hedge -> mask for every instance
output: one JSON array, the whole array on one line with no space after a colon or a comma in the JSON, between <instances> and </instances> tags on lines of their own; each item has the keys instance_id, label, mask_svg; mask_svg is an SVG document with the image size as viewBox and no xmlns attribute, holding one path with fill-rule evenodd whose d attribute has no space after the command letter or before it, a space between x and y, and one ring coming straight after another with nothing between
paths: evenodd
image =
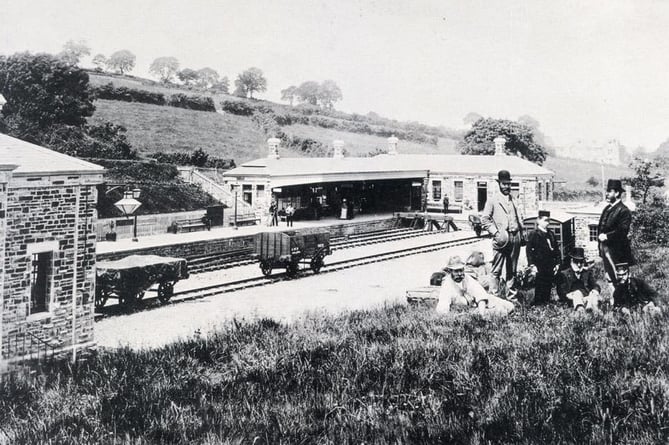
<instances>
[{"instance_id":1,"label":"hedge","mask_svg":"<svg viewBox=\"0 0 669 445\"><path fill-rule=\"evenodd\" d=\"M113 100L131 102L137 102L158 105L166 105L166 97L161 93L152 92L148 91L124 87L115 87L112 82L98 87L93 87L93 92L96 98L101 99Z\"/></svg>"},{"instance_id":2,"label":"hedge","mask_svg":"<svg viewBox=\"0 0 669 445\"><path fill-rule=\"evenodd\" d=\"M171 95L168 104L170 106L200 111L215 112L216 110L214 102L211 97L201 96L192 96L181 93L176 93L178 94Z\"/></svg>"}]
</instances>

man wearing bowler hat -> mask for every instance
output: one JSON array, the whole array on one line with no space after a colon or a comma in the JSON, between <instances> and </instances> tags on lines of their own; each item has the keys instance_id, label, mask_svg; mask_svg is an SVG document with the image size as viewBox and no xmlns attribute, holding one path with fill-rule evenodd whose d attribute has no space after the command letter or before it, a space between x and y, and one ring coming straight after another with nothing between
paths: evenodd
<instances>
[{"instance_id":1,"label":"man wearing bowler hat","mask_svg":"<svg viewBox=\"0 0 669 445\"><path fill-rule=\"evenodd\" d=\"M536 275L534 304L544 304L550 302L550 296L555 274L559 270L560 254L555 237L548 227L549 224L550 212L545 210L539 210L537 220L537 229L529 234L526 250L528 264Z\"/></svg>"},{"instance_id":2,"label":"man wearing bowler hat","mask_svg":"<svg viewBox=\"0 0 669 445\"><path fill-rule=\"evenodd\" d=\"M604 209L599 221L598 228L599 253L603 260L605 270L612 284L615 286L618 282L616 272L615 265L619 263L635 264L628 235L632 219L631 211L622 203L621 197L623 192L621 180L617 179L609 179L607 184L606 197L608 204Z\"/></svg>"},{"instance_id":3,"label":"man wearing bowler hat","mask_svg":"<svg viewBox=\"0 0 669 445\"><path fill-rule=\"evenodd\" d=\"M493 278L491 282L490 292L500 297L499 283L504 269L509 294L505 297L514 297L517 291L515 285L514 278L516 274L522 239L524 235L523 230L522 219L511 195L511 176L508 170L499 170L498 178L499 193L494 194L486 203L481 215L482 227L493 236L493 249L492 272Z\"/></svg>"},{"instance_id":4,"label":"man wearing bowler hat","mask_svg":"<svg viewBox=\"0 0 669 445\"><path fill-rule=\"evenodd\" d=\"M570 263L569 267L559 272L556 278L558 295L561 302L569 302L573 303L573 307L578 310L579 308L588 309L597 309L601 290L591 270L585 266L585 257L583 248L573 248L570 254Z\"/></svg>"}]
</instances>

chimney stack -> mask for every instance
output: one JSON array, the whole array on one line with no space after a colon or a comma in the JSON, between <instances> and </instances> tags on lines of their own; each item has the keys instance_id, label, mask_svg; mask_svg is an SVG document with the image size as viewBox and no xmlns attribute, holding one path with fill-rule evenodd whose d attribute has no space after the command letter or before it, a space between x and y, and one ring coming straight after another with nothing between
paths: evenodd
<instances>
[{"instance_id":1,"label":"chimney stack","mask_svg":"<svg viewBox=\"0 0 669 445\"><path fill-rule=\"evenodd\" d=\"M280 155L279 157L278 148L280 143L280 139L276 138L269 138L267 141L269 150L268 151L268 158L275 159L279 159Z\"/></svg>"},{"instance_id":2,"label":"chimney stack","mask_svg":"<svg viewBox=\"0 0 669 445\"><path fill-rule=\"evenodd\" d=\"M392 136L387 139L388 143L388 154L391 155L396 155L398 154L397 150L397 146L399 141L398 137Z\"/></svg>"},{"instance_id":3,"label":"chimney stack","mask_svg":"<svg viewBox=\"0 0 669 445\"><path fill-rule=\"evenodd\" d=\"M495 155L505 155L505 146L507 139L502 136L497 136L493 141L495 145Z\"/></svg>"},{"instance_id":4,"label":"chimney stack","mask_svg":"<svg viewBox=\"0 0 669 445\"><path fill-rule=\"evenodd\" d=\"M343 159L344 157L344 150L343 152L344 146L344 141L340 140L335 140L334 142L333 140L334 151L333 158L336 159Z\"/></svg>"}]
</instances>

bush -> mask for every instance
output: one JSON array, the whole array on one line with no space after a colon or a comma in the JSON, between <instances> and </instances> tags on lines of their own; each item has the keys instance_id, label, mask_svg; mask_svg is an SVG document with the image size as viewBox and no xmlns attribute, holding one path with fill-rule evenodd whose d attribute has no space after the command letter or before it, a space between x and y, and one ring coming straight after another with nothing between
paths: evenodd
<instances>
[{"instance_id":1,"label":"bush","mask_svg":"<svg viewBox=\"0 0 669 445\"><path fill-rule=\"evenodd\" d=\"M224 159L211 156L201 149L198 149L192 153L185 152L167 153L154 153L149 156L160 163L173 164L179 166L185 166L190 165L208 168L229 169L234 168L236 164L233 159Z\"/></svg>"},{"instance_id":2,"label":"bush","mask_svg":"<svg viewBox=\"0 0 669 445\"><path fill-rule=\"evenodd\" d=\"M158 105L166 105L166 100L164 94L149 91L123 87L114 87L113 83L110 83L94 88L93 91L96 98L101 99L113 100L129 102L137 102Z\"/></svg>"},{"instance_id":3,"label":"bush","mask_svg":"<svg viewBox=\"0 0 669 445\"><path fill-rule=\"evenodd\" d=\"M251 116L254 112L254 108L247 103L243 101L226 100L221 102L221 107L223 111L236 115L245 116Z\"/></svg>"},{"instance_id":4,"label":"bush","mask_svg":"<svg viewBox=\"0 0 669 445\"><path fill-rule=\"evenodd\" d=\"M669 208L664 200L658 197L649 203L639 205L633 214L632 239L640 243L651 243L662 246L669 246Z\"/></svg>"},{"instance_id":5,"label":"bush","mask_svg":"<svg viewBox=\"0 0 669 445\"><path fill-rule=\"evenodd\" d=\"M110 159L89 159L90 161L102 166L108 170L107 174L117 179L141 181L147 181L166 182L178 180L180 175L175 165L155 162L143 161L112 160Z\"/></svg>"},{"instance_id":6,"label":"bush","mask_svg":"<svg viewBox=\"0 0 669 445\"><path fill-rule=\"evenodd\" d=\"M201 96L191 96L181 93L177 93L169 97L168 105L170 106L200 111L215 112L216 110L214 102L211 97Z\"/></svg>"}]
</instances>

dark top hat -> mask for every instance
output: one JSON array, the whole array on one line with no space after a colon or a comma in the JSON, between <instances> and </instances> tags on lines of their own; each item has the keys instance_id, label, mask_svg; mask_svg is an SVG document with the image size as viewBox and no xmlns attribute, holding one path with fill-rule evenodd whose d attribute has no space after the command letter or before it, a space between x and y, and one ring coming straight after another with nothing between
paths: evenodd
<instances>
[{"instance_id":1,"label":"dark top hat","mask_svg":"<svg viewBox=\"0 0 669 445\"><path fill-rule=\"evenodd\" d=\"M574 247L571 251L569 255L571 259L578 260L585 260L584 249L579 247Z\"/></svg>"},{"instance_id":2,"label":"dark top hat","mask_svg":"<svg viewBox=\"0 0 669 445\"><path fill-rule=\"evenodd\" d=\"M544 217L550 218L550 211L544 210L539 210L538 212L538 216L539 218Z\"/></svg>"},{"instance_id":3,"label":"dark top hat","mask_svg":"<svg viewBox=\"0 0 669 445\"><path fill-rule=\"evenodd\" d=\"M511 180L511 176L509 171L507 170L500 170L498 173L498 177L497 181L500 182L510 182Z\"/></svg>"},{"instance_id":4,"label":"dark top hat","mask_svg":"<svg viewBox=\"0 0 669 445\"><path fill-rule=\"evenodd\" d=\"M621 180L617 179L609 179L607 183L607 186L606 190L613 190L618 191L622 193L623 191L622 184Z\"/></svg>"}]
</instances>

